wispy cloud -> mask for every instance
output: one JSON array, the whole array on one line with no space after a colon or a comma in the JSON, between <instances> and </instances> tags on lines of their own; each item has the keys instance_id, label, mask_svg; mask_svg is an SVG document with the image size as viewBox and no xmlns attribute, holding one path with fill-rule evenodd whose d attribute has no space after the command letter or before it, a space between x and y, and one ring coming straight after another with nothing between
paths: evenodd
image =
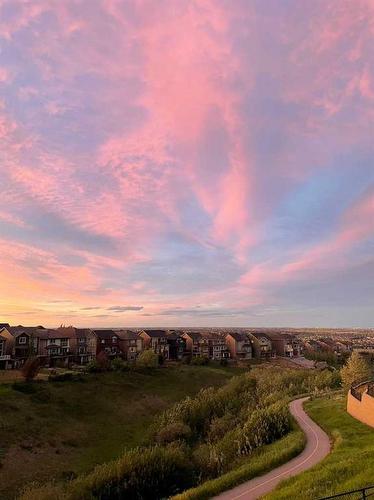
<instances>
[{"instance_id":1,"label":"wispy cloud","mask_svg":"<svg viewBox=\"0 0 374 500\"><path fill-rule=\"evenodd\" d=\"M96 316L98 325L150 316L154 322L212 323L241 324L257 319L295 323L317 323L319 310L325 322L326 311L313 307L304 287L336 299L330 322L370 321L370 314L344 302L353 286L363 301L371 289L370 261L374 236L372 123L374 119L373 5L366 0L339 0L306 2L229 2L223 0L95 2L67 0L63 2L0 0L0 40L4 41L0 71L0 165L1 205L0 213L1 309L5 317L16 314L21 320L43 303L39 321L54 325L57 315L70 315L77 324L87 324ZM292 309L302 296L305 302Z\"/></svg>"}]
</instances>

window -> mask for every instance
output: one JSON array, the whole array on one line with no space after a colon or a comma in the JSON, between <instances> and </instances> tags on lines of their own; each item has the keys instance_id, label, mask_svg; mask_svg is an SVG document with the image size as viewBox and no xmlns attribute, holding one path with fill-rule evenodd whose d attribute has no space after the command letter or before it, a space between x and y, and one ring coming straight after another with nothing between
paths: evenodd
<instances>
[{"instance_id":1,"label":"window","mask_svg":"<svg viewBox=\"0 0 374 500\"><path fill-rule=\"evenodd\" d=\"M4 351L4 341L1 341L0 339L0 356L2 356Z\"/></svg>"},{"instance_id":2,"label":"window","mask_svg":"<svg viewBox=\"0 0 374 500\"><path fill-rule=\"evenodd\" d=\"M112 339L112 343L116 343L117 341L117 337L113 336Z\"/></svg>"},{"instance_id":3,"label":"window","mask_svg":"<svg viewBox=\"0 0 374 500\"><path fill-rule=\"evenodd\" d=\"M80 345L81 344L85 343L86 339L85 337L80 337L79 340Z\"/></svg>"},{"instance_id":4,"label":"window","mask_svg":"<svg viewBox=\"0 0 374 500\"><path fill-rule=\"evenodd\" d=\"M21 344L26 344L27 342L27 337L25 336L20 336L18 339L18 343Z\"/></svg>"},{"instance_id":5,"label":"window","mask_svg":"<svg viewBox=\"0 0 374 500\"><path fill-rule=\"evenodd\" d=\"M68 339L64 338L60 340L60 345L63 347L67 347L68 345Z\"/></svg>"}]
</instances>

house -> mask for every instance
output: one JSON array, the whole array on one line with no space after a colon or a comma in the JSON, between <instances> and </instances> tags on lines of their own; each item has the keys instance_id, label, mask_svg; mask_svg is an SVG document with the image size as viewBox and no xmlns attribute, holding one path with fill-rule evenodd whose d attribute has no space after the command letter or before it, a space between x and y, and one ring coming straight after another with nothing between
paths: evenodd
<instances>
[{"instance_id":1,"label":"house","mask_svg":"<svg viewBox=\"0 0 374 500\"><path fill-rule=\"evenodd\" d=\"M9 325L0 327L0 369L10 369L13 365L13 361L12 357L14 346L14 338L10 331Z\"/></svg>"},{"instance_id":2,"label":"house","mask_svg":"<svg viewBox=\"0 0 374 500\"><path fill-rule=\"evenodd\" d=\"M243 332L229 332L225 338L227 347L230 353L230 357L234 359L251 359L253 355L253 349L252 344L250 340L247 335Z\"/></svg>"},{"instance_id":3,"label":"house","mask_svg":"<svg viewBox=\"0 0 374 500\"><path fill-rule=\"evenodd\" d=\"M74 355L72 338L73 338L72 332L68 331L63 331L52 329L37 330L37 354L40 358L42 363L50 367L61 366L67 366L74 361Z\"/></svg>"},{"instance_id":4,"label":"house","mask_svg":"<svg viewBox=\"0 0 374 500\"><path fill-rule=\"evenodd\" d=\"M219 360L226 359L230 358L230 352L226 344L225 337L220 335L212 332L208 334L202 336L208 338L209 352L209 358L213 360Z\"/></svg>"},{"instance_id":5,"label":"house","mask_svg":"<svg viewBox=\"0 0 374 500\"><path fill-rule=\"evenodd\" d=\"M45 328L41 326L34 327L18 325L9 327L9 330L13 336L14 340L13 354L14 363L14 367L18 368L22 366L28 357L38 354L39 338L39 332L44 332Z\"/></svg>"},{"instance_id":6,"label":"house","mask_svg":"<svg viewBox=\"0 0 374 500\"><path fill-rule=\"evenodd\" d=\"M302 342L294 335L286 333L271 332L267 332L267 336L271 339L272 345L277 355L283 357L289 357L300 356L303 350L302 346Z\"/></svg>"},{"instance_id":7,"label":"house","mask_svg":"<svg viewBox=\"0 0 374 500\"><path fill-rule=\"evenodd\" d=\"M170 356L169 351L170 351L169 347L170 347L167 339L169 331L164 330L149 329L145 330L142 330L139 334L143 340L145 349L151 349L157 354L163 356L163 358L167 360Z\"/></svg>"},{"instance_id":8,"label":"house","mask_svg":"<svg viewBox=\"0 0 374 500\"><path fill-rule=\"evenodd\" d=\"M122 330L115 332L118 334L120 347L125 360L131 361L135 360L138 356L143 350L143 339L133 331L129 330Z\"/></svg>"},{"instance_id":9,"label":"house","mask_svg":"<svg viewBox=\"0 0 374 500\"><path fill-rule=\"evenodd\" d=\"M186 332L181 335L186 340L186 352L193 357L203 357L215 360L227 359L230 357L230 353L227 347L226 342L224 337L216 333L210 332Z\"/></svg>"},{"instance_id":10,"label":"house","mask_svg":"<svg viewBox=\"0 0 374 500\"><path fill-rule=\"evenodd\" d=\"M185 332L180 336L185 339L186 345L186 353L193 357L204 357L209 358L210 356L209 342L208 338L202 336L201 332Z\"/></svg>"},{"instance_id":11,"label":"house","mask_svg":"<svg viewBox=\"0 0 374 500\"><path fill-rule=\"evenodd\" d=\"M122 357L123 354L120 343L120 337L116 331L109 329L105 329L101 330L93 330L97 338L96 351L96 356L101 352L105 352L109 358Z\"/></svg>"},{"instance_id":12,"label":"house","mask_svg":"<svg viewBox=\"0 0 374 500\"><path fill-rule=\"evenodd\" d=\"M92 330L84 328L78 328L71 326L66 327L61 325L57 330L69 336L69 343L73 358L73 362L82 365L87 363L94 359L95 359L97 350L97 335Z\"/></svg>"},{"instance_id":13,"label":"house","mask_svg":"<svg viewBox=\"0 0 374 500\"><path fill-rule=\"evenodd\" d=\"M186 353L186 339L176 332L170 332L167 337L167 342L169 346L169 359L174 360L182 360Z\"/></svg>"},{"instance_id":14,"label":"house","mask_svg":"<svg viewBox=\"0 0 374 500\"><path fill-rule=\"evenodd\" d=\"M247 333L248 337L252 341L253 353L256 358L265 360L273 358L277 355L272 345L272 341L266 333L260 332L252 331Z\"/></svg>"}]
</instances>

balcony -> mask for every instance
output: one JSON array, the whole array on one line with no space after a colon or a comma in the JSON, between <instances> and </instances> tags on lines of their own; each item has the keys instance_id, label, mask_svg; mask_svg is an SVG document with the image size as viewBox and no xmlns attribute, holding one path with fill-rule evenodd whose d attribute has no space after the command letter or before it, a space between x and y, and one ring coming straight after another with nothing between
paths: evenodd
<instances>
[{"instance_id":1,"label":"balcony","mask_svg":"<svg viewBox=\"0 0 374 500\"><path fill-rule=\"evenodd\" d=\"M0 355L0 361L4 361L12 359L11 358L11 356L9 355Z\"/></svg>"}]
</instances>

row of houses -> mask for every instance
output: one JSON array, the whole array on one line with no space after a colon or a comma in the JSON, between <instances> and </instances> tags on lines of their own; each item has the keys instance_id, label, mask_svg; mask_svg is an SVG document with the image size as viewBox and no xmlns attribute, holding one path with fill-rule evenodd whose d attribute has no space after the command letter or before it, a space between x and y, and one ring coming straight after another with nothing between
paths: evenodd
<instances>
[{"instance_id":1,"label":"row of houses","mask_svg":"<svg viewBox=\"0 0 374 500\"><path fill-rule=\"evenodd\" d=\"M134 361L143 350L150 349L166 360L181 360L186 357L202 357L219 361L225 359L248 360L252 358L269 359L279 356L291 357L302 355L302 345L294 335L258 332L231 331L223 333L200 331L179 331L155 329L146 329L142 331L102 329L97 330L62 326L56 329L49 329L42 326L33 327L15 326L0 323L0 368L19 368L30 355L37 355L46 366L66 365L74 363L83 365L96 358L103 351L109 358L120 357L127 361Z\"/></svg>"}]
</instances>

